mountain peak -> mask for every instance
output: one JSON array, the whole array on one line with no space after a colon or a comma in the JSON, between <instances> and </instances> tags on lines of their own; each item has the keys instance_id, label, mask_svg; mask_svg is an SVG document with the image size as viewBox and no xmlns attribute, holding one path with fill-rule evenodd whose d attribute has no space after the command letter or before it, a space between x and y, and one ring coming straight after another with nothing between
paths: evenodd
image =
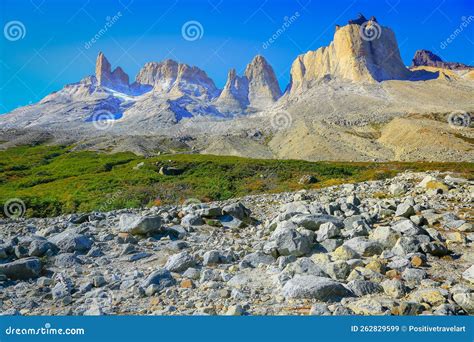
<instances>
[{"instance_id":1,"label":"mountain peak","mask_svg":"<svg viewBox=\"0 0 474 342\"><path fill-rule=\"evenodd\" d=\"M245 72L245 76L248 80L249 86L249 101L252 107L259 108L264 108L276 101L281 95L281 90L273 69L263 56L257 54L247 66Z\"/></svg>"},{"instance_id":2,"label":"mountain peak","mask_svg":"<svg viewBox=\"0 0 474 342\"><path fill-rule=\"evenodd\" d=\"M122 91L126 91L129 87L129 77L120 66L111 71L111 64L105 56L103 52L99 52L96 61L96 66L95 70L97 82L98 85L110 88L115 90Z\"/></svg>"},{"instance_id":3,"label":"mountain peak","mask_svg":"<svg viewBox=\"0 0 474 342\"><path fill-rule=\"evenodd\" d=\"M136 84L152 86L156 90L163 93L190 94L197 96L204 96L208 98L215 98L218 94L218 90L213 82L204 71L197 67L177 62L171 59L167 59L161 62L154 62L146 63L136 76Z\"/></svg>"},{"instance_id":4,"label":"mountain peak","mask_svg":"<svg viewBox=\"0 0 474 342\"><path fill-rule=\"evenodd\" d=\"M446 62L442 60L439 56L428 50L421 49L416 51L414 57L412 61L412 67L418 67L423 66L436 67L455 70L456 69L471 69L472 67L465 64L460 63L456 62Z\"/></svg>"},{"instance_id":5,"label":"mountain peak","mask_svg":"<svg viewBox=\"0 0 474 342\"><path fill-rule=\"evenodd\" d=\"M399 50L395 35L390 28L380 26L374 16L368 20L361 14L358 19L350 20L346 26L337 26L333 40L329 46L322 47L315 51L311 51L298 57L293 64L291 70L291 90L295 89L314 80L327 77L344 79L352 81L357 81L377 82L392 79L407 79L411 72L405 67L401 59Z\"/></svg>"}]
</instances>

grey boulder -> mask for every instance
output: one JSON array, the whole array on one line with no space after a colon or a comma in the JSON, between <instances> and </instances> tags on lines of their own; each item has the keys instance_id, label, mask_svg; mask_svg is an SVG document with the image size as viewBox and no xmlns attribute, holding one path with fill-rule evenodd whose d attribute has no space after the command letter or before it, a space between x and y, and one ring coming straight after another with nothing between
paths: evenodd
<instances>
[{"instance_id":1,"label":"grey boulder","mask_svg":"<svg viewBox=\"0 0 474 342\"><path fill-rule=\"evenodd\" d=\"M125 214L120 217L119 228L121 232L129 233L133 235L150 235L155 234L161 232L162 220L160 216L143 216L135 215Z\"/></svg>"},{"instance_id":2,"label":"grey boulder","mask_svg":"<svg viewBox=\"0 0 474 342\"><path fill-rule=\"evenodd\" d=\"M33 278L37 278L41 273L42 269L42 265L40 260L35 257L31 257L18 260L8 263L4 264L0 264L0 274L4 274L9 278L13 280L25 280Z\"/></svg>"},{"instance_id":3,"label":"grey boulder","mask_svg":"<svg viewBox=\"0 0 474 342\"><path fill-rule=\"evenodd\" d=\"M282 289L284 297L292 299L315 299L323 301L336 301L343 297L353 296L352 292L345 287L340 283L327 278L310 275L294 275L296 276L286 282Z\"/></svg>"}]
</instances>

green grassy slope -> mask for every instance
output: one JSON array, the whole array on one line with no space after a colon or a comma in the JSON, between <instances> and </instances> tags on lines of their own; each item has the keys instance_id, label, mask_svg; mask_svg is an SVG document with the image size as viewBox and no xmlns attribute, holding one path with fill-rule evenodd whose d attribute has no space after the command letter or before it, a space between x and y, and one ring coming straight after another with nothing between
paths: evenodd
<instances>
[{"instance_id":1,"label":"green grassy slope","mask_svg":"<svg viewBox=\"0 0 474 342\"><path fill-rule=\"evenodd\" d=\"M474 169L474 163L367 163L311 162L291 160L259 160L233 157L189 154L165 155L147 158L128 153L105 154L86 151L80 152L72 152L71 147L39 145L16 147L0 152L0 205L12 198L20 198L27 206L27 216L50 216L74 212L103 211L127 207L136 207L172 203L180 203L189 198L196 198L203 201L218 200L251 194L287 191L326 186L346 182L352 182L390 177L403 170L445 170L456 171L472 177ZM185 171L180 176L161 176L157 170L164 165L177 167ZM318 183L304 186L297 183L300 177L309 173L319 179ZM136 171L133 167L144 161L144 166Z\"/></svg>"}]
</instances>

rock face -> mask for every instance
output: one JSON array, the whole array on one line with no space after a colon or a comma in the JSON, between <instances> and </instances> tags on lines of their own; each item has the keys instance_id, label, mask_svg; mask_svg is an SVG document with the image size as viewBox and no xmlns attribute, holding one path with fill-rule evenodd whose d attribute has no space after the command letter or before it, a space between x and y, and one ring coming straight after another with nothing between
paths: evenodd
<instances>
[{"instance_id":1,"label":"rock face","mask_svg":"<svg viewBox=\"0 0 474 342\"><path fill-rule=\"evenodd\" d=\"M197 67L192 67L188 65L179 63L169 59L159 63L155 62L147 63L139 72L136 77L136 84L152 86L154 91L162 93L168 93L176 95L181 95L186 94L198 97L204 97L210 99L215 98L219 93L213 81L209 78L205 72Z\"/></svg>"},{"instance_id":2,"label":"rock face","mask_svg":"<svg viewBox=\"0 0 474 342\"><path fill-rule=\"evenodd\" d=\"M216 103L223 111L230 112L241 112L249 107L253 110L258 109L263 109L271 105L281 97L281 90L273 69L263 56L258 55L247 65L244 76L240 76L236 75L235 69L231 69L228 74L227 82Z\"/></svg>"},{"instance_id":3,"label":"rock face","mask_svg":"<svg viewBox=\"0 0 474 342\"><path fill-rule=\"evenodd\" d=\"M311 51L298 57L294 62L291 69L291 82L290 86L292 92L316 80L324 78L340 78L357 82L364 81L371 82L395 79L405 79L409 77L410 71L406 69L401 59L395 35L390 28L380 26L375 20L370 20L361 25L358 22L341 27L336 30L333 40L328 47L322 47L315 51Z\"/></svg>"},{"instance_id":4,"label":"rock face","mask_svg":"<svg viewBox=\"0 0 474 342\"><path fill-rule=\"evenodd\" d=\"M427 66L432 67L436 67L453 70L457 70L472 69L473 67L461 63L455 62L445 62L438 56L432 52L428 50L417 50L413 58L411 67Z\"/></svg>"},{"instance_id":5,"label":"rock face","mask_svg":"<svg viewBox=\"0 0 474 342\"><path fill-rule=\"evenodd\" d=\"M260 55L257 55L246 68L245 75L249 83L249 101L251 106L255 108L263 108L275 102L281 95L281 91L277 79L273 70L264 57Z\"/></svg>"},{"instance_id":6,"label":"rock face","mask_svg":"<svg viewBox=\"0 0 474 342\"><path fill-rule=\"evenodd\" d=\"M249 88L248 80L245 76L241 77L237 75L235 69L231 69L228 74L227 81L216 103L219 106L230 112L240 112L246 109L249 104L248 94Z\"/></svg>"},{"instance_id":7,"label":"rock face","mask_svg":"<svg viewBox=\"0 0 474 342\"><path fill-rule=\"evenodd\" d=\"M97 56L96 65L96 72L97 85L107 87L115 90L128 92L129 88L129 76L123 71L121 67L118 67L111 71L111 65L105 56L101 51Z\"/></svg>"}]
</instances>

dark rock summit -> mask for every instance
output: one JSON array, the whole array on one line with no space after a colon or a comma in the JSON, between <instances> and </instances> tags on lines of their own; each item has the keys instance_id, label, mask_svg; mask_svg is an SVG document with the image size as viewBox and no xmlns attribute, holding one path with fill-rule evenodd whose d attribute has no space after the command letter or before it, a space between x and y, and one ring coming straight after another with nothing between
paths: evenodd
<instances>
[{"instance_id":1,"label":"dark rock summit","mask_svg":"<svg viewBox=\"0 0 474 342\"><path fill-rule=\"evenodd\" d=\"M442 60L439 56L430 51L426 50L417 50L412 61L412 67L426 66L433 67L445 68L446 69L455 70L472 69L473 67L462 63L454 62L446 62Z\"/></svg>"}]
</instances>

